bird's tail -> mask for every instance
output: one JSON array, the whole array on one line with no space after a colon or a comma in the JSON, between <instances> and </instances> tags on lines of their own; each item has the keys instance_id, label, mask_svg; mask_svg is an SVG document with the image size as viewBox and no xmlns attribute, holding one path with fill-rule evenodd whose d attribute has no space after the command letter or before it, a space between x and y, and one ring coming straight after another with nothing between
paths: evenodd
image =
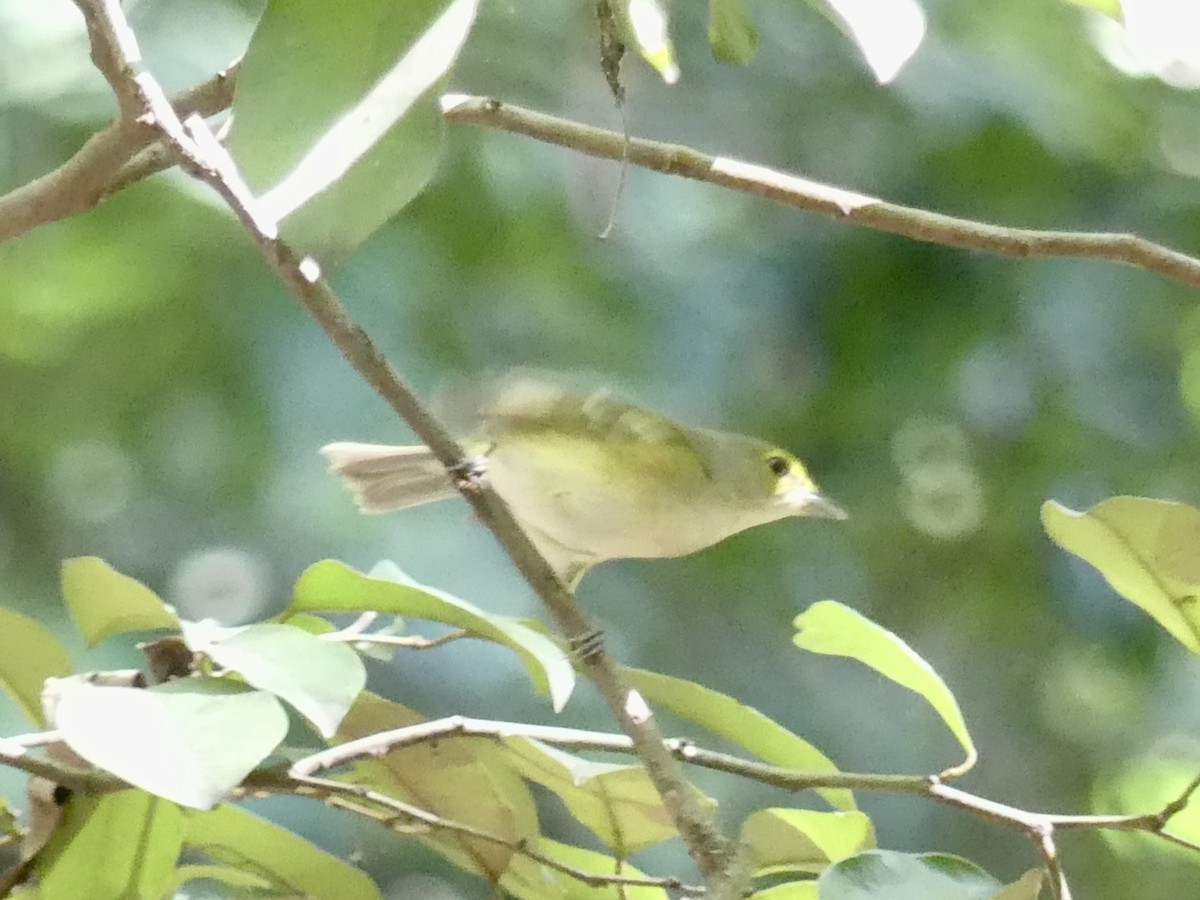
<instances>
[{"instance_id":1,"label":"bird's tail","mask_svg":"<svg viewBox=\"0 0 1200 900\"><path fill-rule=\"evenodd\" d=\"M344 442L327 444L319 450L330 462L330 471L339 475L353 491L359 508L365 513L384 513L447 498L458 494L445 468L426 446L394 446Z\"/></svg>"}]
</instances>

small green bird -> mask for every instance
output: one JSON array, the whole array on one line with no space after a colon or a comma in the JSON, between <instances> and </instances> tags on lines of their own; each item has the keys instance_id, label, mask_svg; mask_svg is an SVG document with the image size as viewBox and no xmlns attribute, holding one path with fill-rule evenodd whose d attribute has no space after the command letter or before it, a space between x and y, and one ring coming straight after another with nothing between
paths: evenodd
<instances>
[{"instance_id":1,"label":"small green bird","mask_svg":"<svg viewBox=\"0 0 1200 900\"><path fill-rule=\"evenodd\" d=\"M563 581L574 588L583 573L600 562L617 559L678 557L701 550L741 531L787 517L847 518L845 512L821 494L801 462L792 454L755 438L680 425L664 415L602 392L579 394L523 373L506 376L477 392L470 409L471 435L463 444L468 453L486 458L486 478ZM445 469L426 446L393 446L340 442L321 448L333 471L349 483L363 512L384 513L454 496L458 493Z\"/></svg>"}]
</instances>

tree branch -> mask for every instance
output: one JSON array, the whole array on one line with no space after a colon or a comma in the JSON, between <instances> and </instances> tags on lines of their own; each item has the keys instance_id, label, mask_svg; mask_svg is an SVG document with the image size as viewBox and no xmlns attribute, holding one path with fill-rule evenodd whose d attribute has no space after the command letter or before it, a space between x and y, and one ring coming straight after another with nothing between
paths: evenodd
<instances>
[{"instance_id":1,"label":"tree branch","mask_svg":"<svg viewBox=\"0 0 1200 900\"><path fill-rule=\"evenodd\" d=\"M348 362L406 422L450 472L465 471L466 456L441 423L431 415L361 327L354 322L311 258L301 257L278 238L277 225L262 214L234 164L198 114L181 122L153 76L145 69L118 0L74 0L86 19L94 63L110 83L128 126L150 128L185 170L214 189L232 210L267 263L313 317ZM722 883L730 843L716 828L711 810L701 804L684 778L680 766L663 745L663 737L642 698L626 684L612 658L602 651L586 655L580 663L630 738L696 864L710 885ZM462 480L461 489L480 521L487 525L529 584L534 588L569 641L596 633L594 624L562 584L495 493L479 482Z\"/></svg>"},{"instance_id":2,"label":"tree branch","mask_svg":"<svg viewBox=\"0 0 1200 900\"><path fill-rule=\"evenodd\" d=\"M550 116L489 98L447 94L442 101L445 120L509 131L596 157L620 160L665 174L679 176L761 196L795 207L920 241L1020 258L1074 257L1124 263L1167 277L1190 287L1200 288L1200 260L1131 234L1051 231L1004 227L905 206L731 158L709 156L685 146L624 137L618 133Z\"/></svg>"},{"instance_id":3,"label":"tree branch","mask_svg":"<svg viewBox=\"0 0 1200 900\"><path fill-rule=\"evenodd\" d=\"M1194 288L1200 288L1200 259L1132 234L1039 230L995 225L901 205L732 158L708 156L685 146L639 139L482 97L448 94L442 101L445 121L505 130L590 155L761 196L790 206L919 241L1019 258L1083 258L1127 264ZM173 155L160 146L146 149L151 137L133 135L120 119L91 138L69 162L43 177L0 198L0 241L93 206L111 194L174 163ZM181 118L194 113L209 117L231 105L239 65L237 61L212 78L171 100Z\"/></svg>"}]
</instances>

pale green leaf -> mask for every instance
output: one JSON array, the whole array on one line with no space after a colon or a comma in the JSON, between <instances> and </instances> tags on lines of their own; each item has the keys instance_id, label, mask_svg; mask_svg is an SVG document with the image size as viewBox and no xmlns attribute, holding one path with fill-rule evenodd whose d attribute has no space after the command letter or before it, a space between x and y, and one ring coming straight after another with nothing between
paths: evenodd
<instances>
[{"instance_id":1,"label":"pale green leaf","mask_svg":"<svg viewBox=\"0 0 1200 900\"><path fill-rule=\"evenodd\" d=\"M421 839L456 865L494 882L507 868L517 845L539 839L537 809L527 786L508 761L505 752L490 740L479 738L459 738L401 748L379 758L355 762L347 778L450 820L470 825L506 841L503 845L446 829L431 829L420 834ZM423 716L401 705L363 691L338 730L337 741L346 741L424 722Z\"/></svg>"},{"instance_id":2,"label":"pale green leaf","mask_svg":"<svg viewBox=\"0 0 1200 900\"><path fill-rule=\"evenodd\" d=\"M1121 0L1063 0L1069 4L1094 10L1111 18L1120 23L1124 23L1124 14Z\"/></svg>"},{"instance_id":3,"label":"pale green leaf","mask_svg":"<svg viewBox=\"0 0 1200 900\"><path fill-rule=\"evenodd\" d=\"M756 52L758 44L758 33L747 9L745 0L710 0L710 17L708 38L713 55L719 61L745 65L752 59Z\"/></svg>"},{"instance_id":4,"label":"pale green leaf","mask_svg":"<svg viewBox=\"0 0 1200 900\"><path fill-rule=\"evenodd\" d=\"M1200 653L1200 511L1183 503L1119 495L1101 502L1085 512L1076 512L1049 500L1041 509L1043 528L1058 545L1094 566L1117 592L1141 608L1193 653Z\"/></svg>"},{"instance_id":5,"label":"pale green leaf","mask_svg":"<svg viewBox=\"0 0 1200 900\"><path fill-rule=\"evenodd\" d=\"M966 767L972 765L977 754L956 699L932 667L901 639L848 607L832 601L820 601L793 620L798 633L792 638L798 647L816 653L856 659L875 670L885 677L923 697L939 715L967 753Z\"/></svg>"},{"instance_id":6,"label":"pale green leaf","mask_svg":"<svg viewBox=\"0 0 1200 900\"><path fill-rule=\"evenodd\" d=\"M643 767L639 765L621 765L587 760L535 741L523 738L506 738L504 744L510 752L509 758L524 777L541 785L556 794L579 822L589 828L612 853L623 858L678 835L677 828ZM707 798L700 797L701 802L712 804Z\"/></svg>"},{"instance_id":7,"label":"pale green leaf","mask_svg":"<svg viewBox=\"0 0 1200 900\"><path fill-rule=\"evenodd\" d=\"M1021 878L1005 886L992 896L989 900L1038 900L1045 877L1045 870L1041 868L1027 870Z\"/></svg>"},{"instance_id":8,"label":"pale green leaf","mask_svg":"<svg viewBox=\"0 0 1200 900\"><path fill-rule=\"evenodd\" d=\"M42 900L152 900L165 895L173 880L185 828L184 817L178 805L135 789L102 796L75 796L69 801L59 826L38 859L37 868L40 878L38 897Z\"/></svg>"},{"instance_id":9,"label":"pale green leaf","mask_svg":"<svg viewBox=\"0 0 1200 900\"><path fill-rule=\"evenodd\" d=\"M234 871L252 873L271 882L276 893L294 897L335 898L342 900L380 900L379 890L368 876L351 864L323 850L288 830L237 807L223 805L211 811L188 814L184 841L187 847L232 867Z\"/></svg>"},{"instance_id":10,"label":"pale green leaf","mask_svg":"<svg viewBox=\"0 0 1200 900\"><path fill-rule=\"evenodd\" d=\"M818 900L818 888L816 880L791 882L774 886L751 894L748 900Z\"/></svg>"},{"instance_id":11,"label":"pale green leaf","mask_svg":"<svg viewBox=\"0 0 1200 900\"><path fill-rule=\"evenodd\" d=\"M252 872L228 866L212 864L202 865L195 864L179 866L176 870L170 897L178 897L180 891L188 882L201 880L214 881L242 891L248 896L267 895L270 890L277 887L271 881Z\"/></svg>"},{"instance_id":12,"label":"pale green leaf","mask_svg":"<svg viewBox=\"0 0 1200 900\"><path fill-rule=\"evenodd\" d=\"M670 895L662 888L646 886L623 886L619 889L611 885L592 887L567 874L524 856L516 856L498 884L507 894L522 900L670 900ZM552 840L543 837L535 846L538 852L568 866L598 875L624 875L628 877L645 877L641 871L622 861L604 854Z\"/></svg>"},{"instance_id":13,"label":"pale green leaf","mask_svg":"<svg viewBox=\"0 0 1200 900\"><path fill-rule=\"evenodd\" d=\"M276 695L293 706L312 723L324 737L330 737L366 682L365 668L357 654L345 644L325 641L293 625L267 624L228 628L205 621L200 623L180 622L184 639L191 650L205 654L220 666L237 672L252 686Z\"/></svg>"},{"instance_id":14,"label":"pale green leaf","mask_svg":"<svg viewBox=\"0 0 1200 900\"><path fill-rule=\"evenodd\" d=\"M555 712L562 710L573 688L575 677L573 668L565 653L546 636L510 617L489 614L452 595L414 582L392 563L381 563L367 576L337 561L326 560L311 565L296 582L292 603L284 615L300 612L355 612L368 610L440 622L462 629L474 636L506 645L517 652L539 691L549 692Z\"/></svg>"},{"instance_id":15,"label":"pale green leaf","mask_svg":"<svg viewBox=\"0 0 1200 900\"><path fill-rule=\"evenodd\" d=\"M0 609L0 685L14 700L29 719L38 724L44 724L44 716L40 697L45 679L52 677L64 677L72 672L72 664L67 652L50 632L32 619L7 609Z\"/></svg>"},{"instance_id":16,"label":"pale green leaf","mask_svg":"<svg viewBox=\"0 0 1200 900\"><path fill-rule=\"evenodd\" d=\"M814 773L834 773L838 771L832 761L809 743L758 711L728 696L691 682L644 670L624 669L626 676L653 708L661 707L740 746L772 764ZM852 792L841 789L818 789L819 793L836 809L851 810L856 808Z\"/></svg>"},{"instance_id":17,"label":"pale green leaf","mask_svg":"<svg viewBox=\"0 0 1200 900\"><path fill-rule=\"evenodd\" d=\"M242 62L233 106L232 151L268 217L283 221L282 235L326 265L336 264L410 201L436 171L445 126L437 103L443 82L474 22L479 0L358 0L349 4L331 4L322 0L271 0L261 19Z\"/></svg>"},{"instance_id":18,"label":"pale green leaf","mask_svg":"<svg viewBox=\"0 0 1200 900\"><path fill-rule=\"evenodd\" d=\"M990 900L1002 887L1001 883L974 864L962 858L945 854L909 854L890 851L870 850L832 865L818 879L820 900Z\"/></svg>"},{"instance_id":19,"label":"pale green leaf","mask_svg":"<svg viewBox=\"0 0 1200 900\"><path fill-rule=\"evenodd\" d=\"M861 812L828 812L802 809L773 808L756 811L743 823L740 840L751 849L755 876L788 872L819 873L832 863L875 846L873 827L869 818Z\"/></svg>"},{"instance_id":20,"label":"pale green leaf","mask_svg":"<svg viewBox=\"0 0 1200 900\"><path fill-rule=\"evenodd\" d=\"M667 84L674 84L680 78L680 71L669 31L669 15L665 6L658 0L623 0L624 16L635 45L642 56L659 74Z\"/></svg>"},{"instance_id":21,"label":"pale green leaf","mask_svg":"<svg viewBox=\"0 0 1200 900\"><path fill-rule=\"evenodd\" d=\"M63 593L71 616L88 646L93 646L110 636L133 631L164 629L177 630L177 619L156 594L136 580L118 572L101 559L94 557L81 557L63 561L61 575Z\"/></svg>"},{"instance_id":22,"label":"pale green leaf","mask_svg":"<svg viewBox=\"0 0 1200 900\"><path fill-rule=\"evenodd\" d=\"M222 679L192 678L168 682L147 690L93 685L81 680L65 685L58 696L53 725L61 731L65 742L84 759L151 793L197 809L211 809L280 743L288 731L287 715L273 694L248 690Z\"/></svg>"}]
</instances>

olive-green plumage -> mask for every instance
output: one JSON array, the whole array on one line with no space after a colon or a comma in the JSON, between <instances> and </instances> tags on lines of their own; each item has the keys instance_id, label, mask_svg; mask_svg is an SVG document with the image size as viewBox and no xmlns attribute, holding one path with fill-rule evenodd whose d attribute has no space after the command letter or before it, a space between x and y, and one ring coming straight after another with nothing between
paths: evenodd
<instances>
[{"instance_id":1,"label":"olive-green plumage","mask_svg":"<svg viewBox=\"0 0 1200 900\"><path fill-rule=\"evenodd\" d=\"M661 414L602 392L579 394L523 373L502 378L473 393L468 415L471 433L463 447L485 458L487 479L561 576L572 585L591 566L610 559L675 557L695 552L743 530L789 516L844 518L846 514L820 494L803 465L790 453L751 437L683 426ZM365 512L385 512L455 495L456 491L445 471L427 448L335 443L322 448L334 471L348 482Z\"/></svg>"}]
</instances>

